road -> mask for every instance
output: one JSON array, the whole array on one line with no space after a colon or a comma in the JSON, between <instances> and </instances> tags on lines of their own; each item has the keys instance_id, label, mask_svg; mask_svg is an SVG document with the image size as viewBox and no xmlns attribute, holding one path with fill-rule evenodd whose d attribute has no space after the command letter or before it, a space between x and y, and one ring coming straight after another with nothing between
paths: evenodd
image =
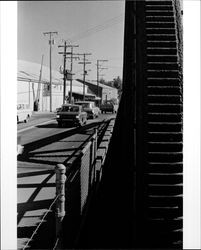
<instances>
[{"instance_id":1,"label":"road","mask_svg":"<svg viewBox=\"0 0 201 250\"><path fill-rule=\"evenodd\" d=\"M36 227L41 220L42 216L48 211L50 205L55 197L55 178L54 169L57 163L64 163L69 159L76 156L75 152L83 147L87 138L94 132L94 126L98 124L100 121L114 117L116 115L110 114L102 114L97 118L93 120L88 120L86 125L80 128L78 127L71 127L59 128L55 119L56 114L52 113L42 114L39 113L34 115L27 124L20 123L17 127L18 137L21 137L20 144L24 146L24 150L23 154L18 156L17 167L17 200L18 204L17 209L18 214L17 219L18 245L18 249L22 249L29 241Z\"/></svg>"},{"instance_id":2,"label":"road","mask_svg":"<svg viewBox=\"0 0 201 250\"><path fill-rule=\"evenodd\" d=\"M46 112L48 113L37 113L32 116L28 123L20 123L17 125L17 129L18 137L20 137L20 144L26 146L26 144L45 138L67 131L76 131L74 132L78 131L74 129L77 127L69 127L59 128L55 119L56 115L55 113L50 113ZM90 124L114 117L116 116L114 115L109 113L107 114L100 114L99 118L87 120L87 124Z\"/></svg>"}]
</instances>

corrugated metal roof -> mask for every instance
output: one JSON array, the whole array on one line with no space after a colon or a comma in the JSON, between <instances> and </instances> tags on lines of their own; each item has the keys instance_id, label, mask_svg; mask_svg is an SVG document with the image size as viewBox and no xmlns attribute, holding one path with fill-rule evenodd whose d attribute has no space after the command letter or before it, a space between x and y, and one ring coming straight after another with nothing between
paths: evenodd
<instances>
[{"instance_id":1,"label":"corrugated metal roof","mask_svg":"<svg viewBox=\"0 0 201 250\"><path fill-rule=\"evenodd\" d=\"M18 60L17 75L18 80L24 80L29 81L38 82L39 80L41 65L36 63L20 60ZM52 82L55 84L61 84L62 82L62 77L63 77L58 71L52 70ZM42 70L42 82L49 82L49 69L48 67L43 65Z\"/></svg>"},{"instance_id":2,"label":"corrugated metal roof","mask_svg":"<svg viewBox=\"0 0 201 250\"><path fill-rule=\"evenodd\" d=\"M102 88L106 89L117 90L116 88L106 85L99 83L99 87ZM85 81L86 84L91 84L89 85L97 86L97 83L96 83L89 81ZM82 83L84 81L82 79L78 79L76 80Z\"/></svg>"},{"instance_id":3,"label":"corrugated metal roof","mask_svg":"<svg viewBox=\"0 0 201 250\"><path fill-rule=\"evenodd\" d=\"M17 77L18 81L23 81L38 82L39 80L41 66L40 64L22 60L18 60L17 71ZM63 85L63 75L59 72L60 71L52 70L52 83L56 85ZM42 78L41 82L44 83L48 83L50 78L49 75L50 74L49 67L43 65L42 70ZM73 86L81 87L83 86L82 83L78 82L77 80L73 80ZM69 83L69 81L67 81L67 86Z\"/></svg>"}]
</instances>

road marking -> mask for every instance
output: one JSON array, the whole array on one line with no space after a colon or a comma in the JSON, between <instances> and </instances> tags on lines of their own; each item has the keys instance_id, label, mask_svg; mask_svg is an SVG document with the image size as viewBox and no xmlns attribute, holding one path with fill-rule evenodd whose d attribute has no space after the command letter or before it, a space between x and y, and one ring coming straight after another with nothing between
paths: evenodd
<instances>
[{"instance_id":1,"label":"road marking","mask_svg":"<svg viewBox=\"0 0 201 250\"><path fill-rule=\"evenodd\" d=\"M36 127L37 126L44 125L42 124L47 124L55 120L56 119L51 119L53 120L45 121L45 122L34 125L33 126L18 130L17 133L20 133L25 131Z\"/></svg>"}]
</instances>

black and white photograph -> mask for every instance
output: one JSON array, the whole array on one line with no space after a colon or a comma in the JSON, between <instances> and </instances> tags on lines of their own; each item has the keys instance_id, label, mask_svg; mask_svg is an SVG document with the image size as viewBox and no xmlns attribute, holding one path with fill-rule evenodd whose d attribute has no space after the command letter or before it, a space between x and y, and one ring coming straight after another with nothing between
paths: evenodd
<instances>
[{"instance_id":1,"label":"black and white photograph","mask_svg":"<svg viewBox=\"0 0 201 250\"><path fill-rule=\"evenodd\" d=\"M32 1L2 2L0 6L1 16L1 127L1 250L37 250L46 249L59 250L82 249L197 249L201 249L200 234L200 97L200 31L200 2L187 0L141 0L81 1Z\"/></svg>"}]
</instances>

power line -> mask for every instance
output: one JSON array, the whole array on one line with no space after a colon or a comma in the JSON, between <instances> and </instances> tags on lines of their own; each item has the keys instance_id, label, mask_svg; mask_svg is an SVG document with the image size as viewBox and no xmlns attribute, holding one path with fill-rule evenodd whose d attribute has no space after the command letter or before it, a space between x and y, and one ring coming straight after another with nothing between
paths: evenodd
<instances>
[{"instance_id":1,"label":"power line","mask_svg":"<svg viewBox=\"0 0 201 250\"><path fill-rule=\"evenodd\" d=\"M85 37L101 31L110 27L120 22L121 20L122 22L123 12L121 15L114 17L99 25L93 27L79 34L73 36L68 40L75 41L79 40Z\"/></svg>"},{"instance_id":2,"label":"power line","mask_svg":"<svg viewBox=\"0 0 201 250\"><path fill-rule=\"evenodd\" d=\"M106 24L108 26L109 23L112 23L118 21L118 20L122 15L118 16L117 16L110 19L101 24L98 25L90 28L87 30L79 34L73 36L72 39L84 35L86 33L93 32L97 30L98 29L105 27Z\"/></svg>"}]
</instances>

